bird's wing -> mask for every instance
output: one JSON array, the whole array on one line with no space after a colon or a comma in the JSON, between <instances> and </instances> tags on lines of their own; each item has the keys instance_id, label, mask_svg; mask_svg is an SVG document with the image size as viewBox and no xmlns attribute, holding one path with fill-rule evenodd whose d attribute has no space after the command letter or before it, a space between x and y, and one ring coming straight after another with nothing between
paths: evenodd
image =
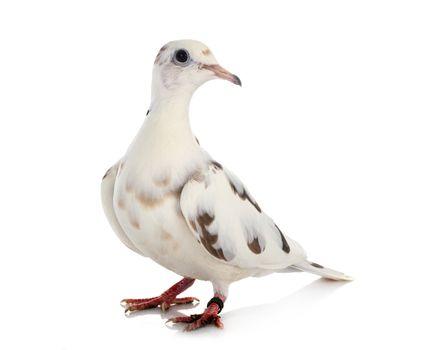
<instances>
[{"instance_id":1,"label":"bird's wing","mask_svg":"<svg viewBox=\"0 0 434 350\"><path fill-rule=\"evenodd\" d=\"M137 253L141 254L139 250L138 250L127 236L122 228L119 223L114 210L113 204L113 200L114 188L117 176L119 166L122 161L118 161L116 164L109 168L103 177L101 185L101 196L103 209L106 216L112 228L122 242L129 248Z\"/></svg>"},{"instance_id":2,"label":"bird's wing","mask_svg":"<svg viewBox=\"0 0 434 350\"><path fill-rule=\"evenodd\" d=\"M185 185L182 190L180 199L181 211L191 231L206 250L214 257L229 264L243 268L262 269L281 269L305 259L305 252L299 244L285 236L275 224L262 210L239 179L233 174L216 162L212 162L205 170L194 175Z\"/></svg>"}]
</instances>

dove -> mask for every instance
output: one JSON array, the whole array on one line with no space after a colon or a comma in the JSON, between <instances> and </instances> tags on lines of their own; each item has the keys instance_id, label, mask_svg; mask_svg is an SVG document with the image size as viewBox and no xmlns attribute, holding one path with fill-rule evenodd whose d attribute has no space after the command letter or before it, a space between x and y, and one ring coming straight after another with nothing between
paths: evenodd
<instances>
[{"instance_id":1,"label":"dove","mask_svg":"<svg viewBox=\"0 0 434 350\"><path fill-rule=\"evenodd\" d=\"M115 163L104 175L101 186L102 207L113 230L124 244L133 251L152 260L182 277L180 281L156 297L140 299L123 299L122 305L127 313L159 307L163 311L174 305L194 303L197 299L193 297L178 297L197 280L212 282L214 293L203 313L170 318L168 322L187 324L185 330L191 331L210 324L223 328L220 314L227 299L230 284L251 276L261 277L276 272L306 271L331 280L352 280L349 276L310 261L301 245L284 234L269 216L265 213L238 177L214 159L201 147L190 126L189 109L191 99L195 91L205 82L218 78L241 86L241 80L220 65L209 48L201 42L193 40L180 40L167 43L159 51L153 64L151 102L143 124L122 158Z\"/></svg>"}]
</instances>

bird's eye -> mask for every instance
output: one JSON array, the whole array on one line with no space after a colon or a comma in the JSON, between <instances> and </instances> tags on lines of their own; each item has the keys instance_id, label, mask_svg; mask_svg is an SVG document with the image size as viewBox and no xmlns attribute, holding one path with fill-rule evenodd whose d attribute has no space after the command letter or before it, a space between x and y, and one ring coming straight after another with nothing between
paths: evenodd
<instances>
[{"instance_id":1,"label":"bird's eye","mask_svg":"<svg viewBox=\"0 0 434 350\"><path fill-rule=\"evenodd\" d=\"M174 56L175 62L176 63L184 65L190 60L190 57L189 52L183 49L180 49L176 51Z\"/></svg>"}]
</instances>

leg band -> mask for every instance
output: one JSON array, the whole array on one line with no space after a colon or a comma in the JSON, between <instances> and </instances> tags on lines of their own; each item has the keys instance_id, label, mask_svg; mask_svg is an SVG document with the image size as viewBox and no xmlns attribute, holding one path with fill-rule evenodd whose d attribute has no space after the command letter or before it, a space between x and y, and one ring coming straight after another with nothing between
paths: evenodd
<instances>
[{"instance_id":1,"label":"leg band","mask_svg":"<svg viewBox=\"0 0 434 350\"><path fill-rule=\"evenodd\" d=\"M218 297L214 296L216 297L211 298L208 303L207 306L208 307L213 303L217 304L219 306L219 310L218 312L219 314L222 310L224 306L224 304L223 300Z\"/></svg>"}]
</instances>

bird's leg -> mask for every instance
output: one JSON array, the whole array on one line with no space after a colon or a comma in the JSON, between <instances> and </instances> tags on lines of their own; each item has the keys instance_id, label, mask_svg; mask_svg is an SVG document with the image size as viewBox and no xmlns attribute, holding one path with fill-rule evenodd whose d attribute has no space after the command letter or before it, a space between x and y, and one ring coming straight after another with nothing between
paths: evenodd
<instances>
[{"instance_id":1,"label":"bird's leg","mask_svg":"<svg viewBox=\"0 0 434 350\"><path fill-rule=\"evenodd\" d=\"M164 292L159 296L153 298L141 299L125 299L121 301L121 305L125 308L125 313L128 314L135 311L143 310L153 308L160 306L163 311L167 310L170 306L180 304L186 304L191 303L199 300L193 297L189 297L177 298L177 295L181 293L190 287L194 283L195 279L189 278L186 277L174 285Z\"/></svg>"},{"instance_id":2,"label":"bird's leg","mask_svg":"<svg viewBox=\"0 0 434 350\"><path fill-rule=\"evenodd\" d=\"M218 315L223 308L226 298L223 294L216 293L212 299L208 302L207 307L202 314L195 314L188 316L184 316L171 318L166 322L181 323L187 323L185 330L190 331L200 328L212 323L219 328L223 328L223 324L219 315Z\"/></svg>"}]
</instances>

